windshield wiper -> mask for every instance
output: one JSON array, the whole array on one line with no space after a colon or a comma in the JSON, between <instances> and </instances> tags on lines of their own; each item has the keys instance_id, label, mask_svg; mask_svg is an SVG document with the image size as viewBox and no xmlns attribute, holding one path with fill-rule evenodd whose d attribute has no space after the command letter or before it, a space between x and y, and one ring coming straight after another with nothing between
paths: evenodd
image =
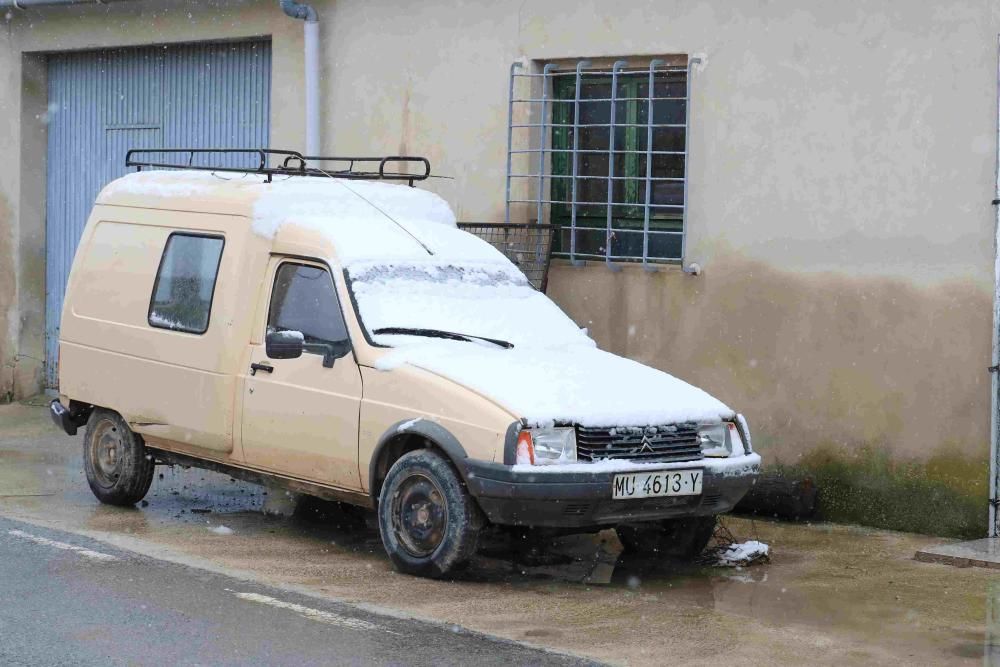
<instances>
[{"instance_id":1,"label":"windshield wiper","mask_svg":"<svg viewBox=\"0 0 1000 667\"><path fill-rule=\"evenodd\" d=\"M382 334L390 334L420 336L431 337L468 342L479 340L485 341L507 349L511 349L515 346L507 341L480 336L435 329L419 328L391 327L375 329L372 333L377 335Z\"/></svg>"}]
</instances>

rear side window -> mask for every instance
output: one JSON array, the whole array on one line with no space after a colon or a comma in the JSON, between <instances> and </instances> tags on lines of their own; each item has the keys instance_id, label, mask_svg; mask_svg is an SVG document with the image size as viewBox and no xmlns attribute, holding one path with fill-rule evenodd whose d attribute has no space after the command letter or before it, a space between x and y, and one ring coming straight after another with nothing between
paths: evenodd
<instances>
[{"instance_id":1,"label":"rear side window","mask_svg":"<svg viewBox=\"0 0 1000 667\"><path fill-rule=\"evenodd\" d=\"M148 323L153 327L198 334L203 334L208 328L212 302L224 241L219 237L175 233L169 237L161 259L154 287L148 315Z\"/></svg>"}]
</instances>

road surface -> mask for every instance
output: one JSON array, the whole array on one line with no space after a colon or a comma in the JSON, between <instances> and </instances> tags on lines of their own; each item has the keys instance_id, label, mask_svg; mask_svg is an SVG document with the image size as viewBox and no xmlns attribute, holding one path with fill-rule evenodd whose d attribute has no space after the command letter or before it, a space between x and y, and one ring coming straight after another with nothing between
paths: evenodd
<instances>
[{"instance_id":1,"label":"road surface","mask_svg":"<svg viewBox=\"0 0 1000 667\"><path fill-rule=\"evenodd\" d=\"M155 560L71 534L0 517L0 665L297 665L566 665L587 663L568 657L435 624L374 614L359 608L260 585L182 565Z\"/></svg>"}]
</instances>

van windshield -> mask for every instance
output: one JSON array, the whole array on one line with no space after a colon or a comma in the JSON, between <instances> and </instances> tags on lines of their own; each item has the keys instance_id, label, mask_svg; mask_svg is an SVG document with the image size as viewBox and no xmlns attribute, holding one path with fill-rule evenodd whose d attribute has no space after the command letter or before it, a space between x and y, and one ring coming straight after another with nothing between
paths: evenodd
<instances>
[{"instance_id":1,"label":"van windshield","mask_svg":"<svg viewBox=\"0 0 1000 667\"><path fill-rule=\"evenodd\" d=\"M512 267L484 265L373 264L352 267L347 271L348 283L358 307L361 323L375 343L394 347L427 342L428 336L405 334L404 330L453 332L472 339L508 342L514 346L561 346L573 344L594 345L583 331L550 299L533 288L523 275Z\"/></svg>"}]
</instances>

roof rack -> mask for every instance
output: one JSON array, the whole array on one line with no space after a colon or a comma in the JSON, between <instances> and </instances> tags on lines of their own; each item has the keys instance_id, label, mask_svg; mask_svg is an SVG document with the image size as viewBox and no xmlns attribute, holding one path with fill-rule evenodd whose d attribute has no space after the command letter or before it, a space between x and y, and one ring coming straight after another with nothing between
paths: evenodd
<instances>
[{"instance_id":1,"label":"roof rack","mask_svg":"<svg viewBox=\"0 0 1000 667\"><path fill-rule=\"evenodd\" d=\"M125 166L141 171L143 167L184 169L217 172L229 172L264 175L270 183L273 176L305 176L367 180L386 180L407 181L412 188L415 181L421 181L430 177L431 165L426 158L417 156L357 157L329 156L305 156L295 151L271 149L193 148L160 148L156 149L130 149L126 155ZM195 164L195 155L212 154L253 156L257 158L257 165L250 167L237 167L220 164ZM402 166L414 163L423 166L423 173L411 174L400 170ZM186 160L157 162L164 155L186 155ZM335 168L325 169L314 165L326 162L341 163ZM281 162L278 166L270 166L268 161L272 158ZM394 171L386 170L386 164L397 165ZM371 169L364 170L365 165Z\"/></svg>"}]
</instances>

